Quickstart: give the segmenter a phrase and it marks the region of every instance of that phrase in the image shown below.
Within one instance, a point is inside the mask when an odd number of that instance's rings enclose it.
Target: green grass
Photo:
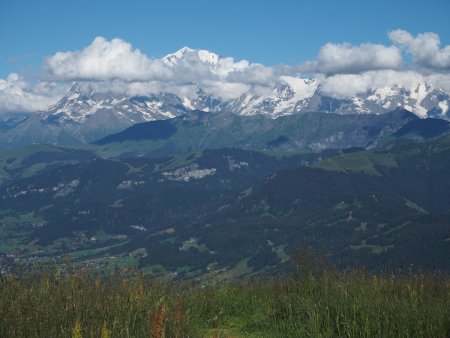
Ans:
[[[202,156],[203,152],[202,150],[198,150],[196,151],[187,153],[179,154],[175,154],[168,162],[160,164],[157,168],[158,171],[168,171],[176,169],[180,167],[187,166],[195,162],[198,158]]]
[[[312,167],[327,170],[346,172],[348,171],[361,172],[371,175],[379,176],[381,174],[376,170],[376,166],[391,168],[397,167],[397,163],[393,155],[384,153],[369,151],[360,151],[341,155],[330,158],[313,165]]]
[[[405,200],[405,205],[411,208],[412,209],[424,214],[430,214],[427,211],[415,203],[406,199]]]
[[[366,241],[362,239],[361,244],[357,245],[352,245],[350,246],[352,250],[358,250],[366,248],[371,250],[372,252],[373,253],[378,255],[379,254],[387,251],[388,250],[393,248],[395,246],[393,245],[388,245],[384,246],[376,245],[372,245],[366,244]]]
[[[44,223],[44,220],[39,216],[34,213],[36,212],[31,212],[24,214],[20,214],[16,216],[11,216],[7,215],[0,218],[0,224],[9,225],[27,224],[34,223]]]
[[[362,231],[362,232],[367,230],[367,222],[362,222],[361,221],[360,226],[357,227],[353,230],[358,231]]]
[[[112,249],[113,248],[115,248],[126,245],[129,241],[130,240],[126,241],[125,241],[104,247],[97,248],[93,249],[86,249],[78,251],[74,251],[70,253],[70,256],[74,258],[79,258],[92,256],[100,254],[108,251]]]
[[[298,152],[288,152],[276,151],[266,150],[262,150],[261,153],[262,153],[269,156],[274,157],[278,160],[285,158],[288,158],[301,155],[307,155],[312,153],[313,152],[304,151],[300,153]]]
[[[54,152],[61,152],[62,150],[58,148],[51,146],[35,144],[21,147],[13,149],[0,149],[0,164],[8,163],[9,166],[12,167],[20,165],[22,160],[31,155],[37,152],[45,151]]]
[[[118,143],[114,143],[103,145],[89,145],[86,147],[87,149],[95,152],[99,156],[103,158],[109,158],[118,156],[125,153],[143,153],[147,150],[156,148],[160,141],[144,140],[146,141],[129,141]]]
[[[450,306],[450,278],[443,276],[413,275],[406,276],[370,275],[362,271],[309,273],[300,278],[291,276],[277,279],[254,280],[243,283],[220,283],[214,286],[199,286],[186,282],[179,283],[144,279],[140,273],[116,273],[104,278],[84,271],[65,273],[55,269],[37,273],[28,273],[20,278],[10,276],[0,278],[0,337],[207,337],[445,337],[450,335],[450,321],[448,310]]]
[[[273,246],[272,244],[272,252],[273,252],[277,255],[279,259],[282,263],[287,262],[290,258],[288,254],[286,252],[287,245],[285,244],[286,245]]]
[[[253,188],[254,187],[250,187],[246,189],[240,193],[238,198],[239,200],[244,199],[249,196],[251,195]]]
[[[343,210],[349,208],[349,205],[347,204],[343,201],[337,204],[332,208],[335,210]]]
[[[183,242],[181,247],[179,249],[183,251],[186,251],[192,248],[193,248],[199,251],[199,252],[203,252],[207,250],[205,243],[203,243],[199,244],[197,238],[190,238],[190,239]]]

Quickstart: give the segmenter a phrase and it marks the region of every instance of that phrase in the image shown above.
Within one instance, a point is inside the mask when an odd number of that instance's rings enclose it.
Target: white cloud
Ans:
[[[450,93],[450,76],[448,72],[450,68],[450,46],[440,47],[440,37],[434,33],[425,33],[414,36],[403,30],[395,30],[387,33],[393,45],[389,46],[377,45],[368,43],[357,46],[351,45],[347,43],[339,44],[328,43],[320,49],[317,59],[300,65],[298,70],[323,74],[320,90],[323,94],[337,98],[348,98],[358,94],[381,88],[397,86],[409,89],[417,87],[419,83],[426,83]],[[402,51],[411,56],[412,64],[406,64],[403,60]]]
[[[296,92],[299,96],[311,96],[315,86],[306,86],[298,76],[297,71],[312,72],[322,93],[336,98],[346,98],[381,87],[394,86],[412,88],[421,82],[427,82],[450,93],[450,46],[440,47],[440,37],[433,33],[425,33],[414,36],[403,30],[396,30],[389,33],[389,37],[394,44],[389,46],[369,43],[359,45],[327,43],[320,49],[317,59],[303,64],[295,68],[287,66],[269,67],[244,60],[236,60],[231,57],[221,57],[205,50],[196,50],[185,47],[174,53],[160,59],[152,59],[125,41],[119,38],[108,40],[102,37],[96,37],[90,45],[81,50],[58,52],[44,61],[41,81],[28,82],[16,74],[12,74],[6,79],[0,79],[0,112],[13,111],[34,111],[43,110],[63,96],[65,89],[71,81],[79,81],[82,89],[86,91],[94,90],[100,92],[113,91],[133,95],[149,95],[163,92],[194,98],[200,87],[208,94],[225,99],[237,98],[245,92],[252,91],[259,95],[270,96],[275,86],[285,83],[289,83],[296,88]],[[403,63],[402,51],[411,55],[413,64]]]
[[[339,74],[325,78],[322,83],[321,92],[326,95],[337,98],[349,98],[358,94],[363,93],[380,88],[391,87],[400,87],[408,89],[415,89],[420,83],[426,83],[437,88],[441,88],[450,93],[450,75],[442,74],[438,74],[424,75],[415,71],[405,71],[383,70],[381,71],[371,71],[358,74]]]
[[[50,78],[60,80],[87,80],[100,81],[117,79],[121,79],[127,81],[136,81],[145,80],[150,78],[157,79],[163,79],[171,75],[170,69],[161,62],[153,62],[144,54],[138,49],[133,49],[130,43],[118,38],[113,39],[109,41],[102,37],[96,37],[92,43],[87,47],[80,51],[58,52],[45,60],[44,69]]]
[[[5,79],[0,79],[0,112],[25,112],[45,110],[52,104],[57,102],[65,92],[65,88],[54,83],[44,82],[39,82],[35,84],[28,83],[16,73],[12,73]]]
[[[207,93],[215,97],[220,97],[226,100],[236,98],[240,96],[251,89],[250,85],[243,83],[236,82],[216,81],[212,81],[210,82],[204,82],[203,85],[206,85]]]
[[[200,88],[212,95],[226,99],[237,97],[253,87],[271,87],[279,80],[279,76],[294,71],[289,67],[266,67],[260,64],[252,64],[246,60],[236,61],[230,57],[223,58],[205,50],[195,50],[185,47],[176,52],[161,59],[151,60],[139,50],[132,47],[129,43],[117,38],[110,41],[98,36],[90,45],[80,51],[59,52],[45,60],[44,73],[48,79],[67,81],[79,81],[92,82],[90,86],[100,91],[117,90],[129,93],[144,95],[160,92],[169,92],[177,94],[185,94],[195,92]]]
[[[317,60],[308,62],[299,66],[300,71],[315,72],[326,74],[351,73],[359,73],[364,71],[386,69],[396,69],[400,67],[402,63],[402,57],[399,49],[394,46],[389,46],[367,43],[356,46],[346,43],[339,44],[327,43],[320,49]]]
[[[103,81],[118,80],[132,82],[164,81],[182,84],[214,80],[223,81],[266,84],[274,80],[275,73],[272,68],[257,64],[252,64],[245,60],[237,61],[230,57],[222,58],[215,54],[204,50],[195,50],[185,47],[176,52],[161,59],[151,60],[138,49],[134,49],[129,43],[117,38],[109,41],[102,37],[97,37],[89,46],[80,51],[58,52],[54,55],[46,59],[44,66],[44,72],[50,79],[77,81]]]
[[[437,88],[441,89],[445,92],[450,94],[450,74],[443,74],[435,73],[427,76],[427,80]]]
[[[390,32],[388,35],[392,42],[402,48],[408,53],[410,53],[414,62],[420,67],[428,68],[438,70],[450,70],[450,46],[448,45],[440,49],[440,37],[436,34],[430,32],[419,34],[415,37],[405,30],[398,29]]]

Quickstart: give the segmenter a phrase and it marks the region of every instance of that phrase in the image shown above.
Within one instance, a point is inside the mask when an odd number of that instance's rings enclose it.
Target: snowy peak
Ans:
[[[396,108],[397,107],[401,107],[414,113],[421,118],[430,117],[448,118],[446,115],[448,111],[447,107],[449,96],[439,89],[437,89],[426,83],[421,83],[411,88],[401,88],[397,86],[391,87],[383,87],[372,91],[366,95],[359,95],[358,98],[365,100],[370,103],[380,107],[388,111]],[[366,109],[367,114],[371,112],[371,109]]]
[[[48,122],[61,124],[68,123],[83,125],[87,123],[95,116],[98,121],[106,118],[119,120],[121,124],[128,126],[135,123],[156,120],[171,118],[186,113],[180,98],[172,94],[161,94],[144,97],[128,96],[124,94],[113,92],[96,92],[92,90],[83,91],[78,83],[73,83],[66,95],[58,103],[50,107],[44,114],[44,120]]]
[[[78,82],[73,82],[71,86],[68,91],[68,93],[80,94],[81,92],[81,88]]]
[[[226,112],[248,116],[262,114],[271,118],[313,111],[321,111],[342,114],[383,114],[400,107],[412,112],[421,118],[432,117],[450,120],[450,97],[445,92],[426,83],[421,83],[411,88],[397,87],[382,87],[344,99],[328,97],[321,92],[321,81],[316,79],[307,79],[296,76],[281,76],[279,82],[266,92],[261,93],[251,89],[234,99],[225,99],[212,95],[208,88],[199,87],[195,95],[179,96],[169,93],[160,93],[137,97],[113,92],[96,92],[82,84],[73,83],[66,96],[44,113],[46,120],[57,124],[72,123],[81,126],[99,119],[117,120],[120,125],[128,126],[140,122],[170,118],[188,113],[193,110],[200,110],[213,113]],[[194,57],[200,62],[209,64],[221,61],[218,55],[205,51],[192,49],[185,47],[173,54],[166,56],[163,60],[174,65],[185,57]],[[220,68],[220,62],[216,67]]]
[[[184,47],[174,53],[167,55],[161,59],[166,65],[171,66],[176,65],[184,59],[188,59],[191,61],[197,61],[208,65],[213,68],[219,61],[221,57],[215,53],[204,50],[200,50],[192,49],[188,47]]]
[[[241,115],[249,115],[264,114],[274,118],[285,115],[289,115],[307,110],[310,101],[317,92],[319,85],[319,81],[308,79],[304,79],[299,77],[287,76],[280,77],[281,83],[274,87],[272,91],[267,95],[258,95],[253,92],[246,93],[231,103],[229,110],[237,113]]]
[[[162,58],[163,62],[167,64],[167,65],[171,65],[176,64],[178,60],[180,60],[184,56],[189,53],[193,52],[194,50],[188,47],[184,47],[174,53],[169,54]]]

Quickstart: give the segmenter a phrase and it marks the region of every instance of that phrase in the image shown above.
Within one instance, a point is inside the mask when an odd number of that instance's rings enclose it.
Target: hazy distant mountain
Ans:
[[[311,151],[317,152],[327,149],[343,149],[353,147],[372,148],[378,145],[408,123],[414,120],[422,120],[413,114],[403,109],[399,109],[382,115],[368,114],[345,114],[312,112],[280,117],[275,120],[263,115],[245,116],[221,113],[208,113],[197,111],[173,119],[161,121],[151,121],[134,125],[116,134],[109,135],[95,142],[101,152],[105,149],[110,155],[116,151],[116,155],[126,152],[130,153],[138,153],[149,156],[162,156],[200,149],[209,149],[231,147],[252,150],[264,150],[288,152]]]

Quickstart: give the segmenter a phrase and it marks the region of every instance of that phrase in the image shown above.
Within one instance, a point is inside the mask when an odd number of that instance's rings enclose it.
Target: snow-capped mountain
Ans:
[[[247,116],[261,114],[274,118],[285,115],[314,111],[321,111],[344,114],[382,114],[400,107],[404,108],[423,118],[432,117],[450,119],[449,107],[450,97],[440,89],[434,88],[426,84],[421,84],[414,88],[385,87],[347,99],[337,99],[320,94],[321,85],[319,81],[314,79],[307,79],[284,76],[282,84],[275,87],[269,95],[259,95],[252,91],[247,92],[235,99],[225,100],[208,94],[203,88],[199,88],[193,97],[180,97],[174,94],[167,93],[153,94],[149,96],[128,96],[118,93],[96,93],[82,94],[78,85],[74,84],[67,96],[44,113],[46,121],[65,123],[87,124],[90,118],[96,115],[105,115],[114,114],[125,126],[140,122],[170,118],[181,115],[193,110],[200,110],[208,112],[219,112],[224,111]]]
[[[450,119],[449,109],[450,95],[423,82],[414,88],[386,87],[378,89],[346,99],[333,98],[322,94],[320,81],[316,79],[308,79],[291,76],[281,76],[278,83],[272,88],[271,92],[263,95],[257,93],[251,89],[237,98],[226,99],[208,94],[208,88],[202,88],[198,85],[194,95],[186,96],[180,96],[164,92],[147,96],[133,97],[118,93],[98,93],[94,92],[82,93],[80,87],[75,83],[70,90],[68,95],[46,112],[47,119],[84,124],[92,115],[112,112],[127,125],[139,122],[170,118],[183,114],[191,110],[200,110],[208,112],[216,112],[225,111],[240,115],[248,115],[263,114],[273,118],[286,115],[310,111],[322,111],[349,114],[371,113],[380,114],[402,107],[421,117],[429,116]],[[208,66],[212,73],[225,72],[224,67],[219,67],[221,60],[220,55],[204,50],[197,50],[184,47],[176,52],[165,56],[160,61],[172,68],[189,59]]]
[[[177,64],[184,59],[189,58],[197,58],[201,62],[209,65],[213,70],[221,58],[220,56],[212,52],[205,50],[198,50],[192,49],[188,47],[184,47],[174,53],[169,54],[162,58],[162,61],[167,65],[172,66]]]
[[[382,114],[394,110],[399,107],[409,110],[421,118],[432,117],[450,120],[450,114],[449,110],[450,96],[442,90],[423,83],[414,88],[384,87],[346,99],[333,98],[322,94],[320,82],[313,79],[289,78],[289,81],[275,88],[269,96],[258,96],[251,92],[246,93],[237,99],[226,103],[226,108],[230,111],[242,115],[264,114],[274,118],[284,115],[315,111],[320,111],[343,114]],[[219,107],[223,109],[223,105]]]
[[[0,144],[24,144],[32,142],[43,142],[57,144],[68,142],[91,142],[140,122],[173,118],[197,110],[214,113],[230,113],[246,116],[261,114],[271,118],[301,113],[318,111],[342,114],[382,114],[400,107],[408,110],[420,117],[434,117],[450,120],[449,104],[450,98],[448,93],[427,83],[421,83],[412,88],[394,87],[382,87],[350,98],[340,99],[327,96],[322,93],[322,80],[283,75],[279,77],[278,81],[262,93],[252,87],[239,96],[232,98],[223,98],[215,94],[203,83],[186,83],[192,89],[183,94],[164,92],[142,96],[136,96],[110,91],[95,91],[88,86],[75,83],[61,100],[46,111],[33,114],[16,125],[0,131]],[[186,47],[174,53],[161,58],[160,62],[174,71],[187,70],[190,64],[198,65],[201,71],[211,72],[211,77],[220,79],[224,74],[235,73],[248,65],[225,58],[205,50],[197,50]]]
[[[172,118],[186,112],[181,100],[176,95],[165,93],[144,97],[135,96],[131,97],[120,93],[109,92],[105,93],[97,93],[92,91],[86,94],[81,92],[80,86],[75,82],[70,89],[68,94],[60,100],[57,104],[50,107],[48,111],[44,113],[47,121],[62,123],[69,123],[86,124],[90,118],[96,115],[107,115],[112,113],[125,124],[131,124],[153,120]]]
[[[341,108],[335,111],[341,113],[349,112],[352,113],[372,113],[381,114],[399,107],[403,108],[412,112],[421,118],[432,117],[446,119],[450,119],[450,114],[448,110],[448,106],[450,97],[439,88],[433,88],[430,84],[422,83],[412,88],[389,87],[379,88],[370,92],[356,96],[348,100]]]
[[[237,99],[227,102],[226,109],[240,115],[251,116],[249,115],[264,114],[272,118],[276,118],[280,116],[316,110],[310,108],[312,102],[318,91],[319,85],[319,81],[312,79],[305,79],[298,77],[285,76],[281,77],[282,83],[274,88],[270,94],[265,96],[256,94],[253,92],[246,93]]]

